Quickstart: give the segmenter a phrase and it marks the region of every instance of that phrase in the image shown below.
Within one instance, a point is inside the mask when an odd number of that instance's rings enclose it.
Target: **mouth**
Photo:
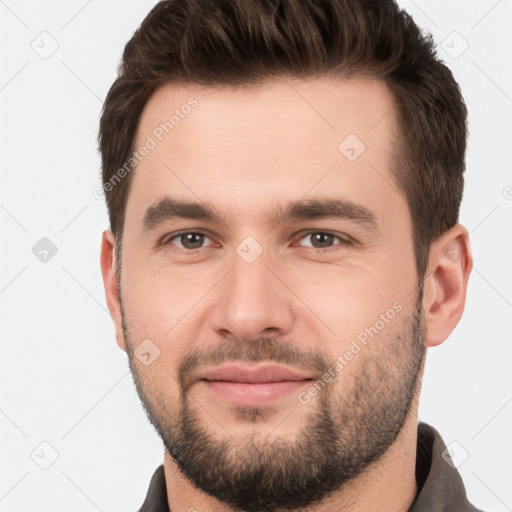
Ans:
[[[268,404],[278,399],[286,396],[309,384],[314,379],[311,375],[286,367],[271,365],[261,366],[257,368],[237,365],[227,365],[204,372],[197,381],[209,391],[209,392],[233,405],[244,406],[256,406]]]

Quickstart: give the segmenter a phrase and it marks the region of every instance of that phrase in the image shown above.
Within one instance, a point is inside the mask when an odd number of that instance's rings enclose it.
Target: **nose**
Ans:
[[[211,316],[212,326],[216,333],[223,337],[231,336],[242,341],[252,341],[264,337],[276,337],[285,335],[291,331],[294,319],[293,302],[294,295],[285,284],[286,280],[278,266],[272,263],[271,259],[264,251],[254,262],[248,262],[237,253],[234,254],[232,267],[218,287]]]

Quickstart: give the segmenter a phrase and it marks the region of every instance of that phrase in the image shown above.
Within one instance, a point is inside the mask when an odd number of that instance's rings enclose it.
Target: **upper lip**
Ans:
[[[224,381],[252,383],[280,382],[285,381],[298,381],[312,379],[312,376],[290,368],[277,365],[266,365],[253,368],[241,365],[230,364],[218,367],[205,371],[198,375],[198,380],[205,380]]]

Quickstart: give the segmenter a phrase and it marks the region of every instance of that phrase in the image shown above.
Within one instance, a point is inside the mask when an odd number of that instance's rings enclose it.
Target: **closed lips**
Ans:
[[[238,365],[228,365],[219,367],[203,372],[198,376],[198,380],[219,381],[247,383],[266,383],[290,381],[296,381],[311,380],[312,376],[290,368],[273,365],[262,366],[255,368],[251,368]]]

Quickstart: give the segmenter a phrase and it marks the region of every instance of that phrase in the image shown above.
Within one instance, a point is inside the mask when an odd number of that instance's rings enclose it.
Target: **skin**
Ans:
[[[224,460],[218,478],[262,464],[272,476],[278,460],[292,462],[292,453],[320,455],[330,447],[319,429],[332,427],[332,444],[340,454],[355,446],[360,456],[353,474],[341,479],[331,492],[309,503],[269,506],[265,510],[352,511],[407,511],[417,494],[415,472],[417,410],[425,349],[443,343],[462,317],[472,260],[467,229],[458,223],[431,246],[427,275],[419,284],[414,259],[411,216],[390,169],[391,146],[396,129],[393,97],[382,81],[317,78],[270,81],[255,89],[205,88],[195,85],[166,84],[151,97],[141,116],[135,145],[139,148],[154,129],[193,95],[198,105],[139,163],[134,173],[126,208],[121,257],[121,274],[115,265],[114,236],[110,230],[103,231],[101,261],[107,303],[115,325],[117,344],[126,351],[140,397],[166,448],[164,462],[170,509],[176,511],[227,512],[229,500],[203,492],[169,452],[183,441],[185,403],[192,440],[205,440],[204,449],[221,445],[232,458]],[[215,354],[217,360],[284,362],[287,355],[302,369],[321,379],[323,370],[349,349],[352,341],[397,302],[402,309],[305,406],[293,392],[265,407],[235,407],[191,379],[193,373],[216,365],[206,354]],[[375,232],[348,219],[319,219],[268,225],[267,212],[290,201],[341,197],[368,208],[378,220]],[[145,232],[141,221],[147,208],[164,196],[208,204],[225,219],[222,223],[176,218]],[[367,147],[355,161],[349,161],[337,148],[348,134],[355,134]],[[161,351],[149,367],[141,363],[133,350],[147,338]],[[235,249],[250,235],[263,250],[256,260],[249,264]],[[187,239],[170,236],[183,230],[208,235],[194,253],[185,255]],[[310,233],[326,232],[338,235],[322,247]],[[189,373],[183,364],[193,352],[199,357]],[[330,406],[332,423],[317,421]],[[257,510],[257,502],[247,503],[239,510]],[[294,450],[278,452],[283,443]],[[420,315],[414,318],[417,298]]]

